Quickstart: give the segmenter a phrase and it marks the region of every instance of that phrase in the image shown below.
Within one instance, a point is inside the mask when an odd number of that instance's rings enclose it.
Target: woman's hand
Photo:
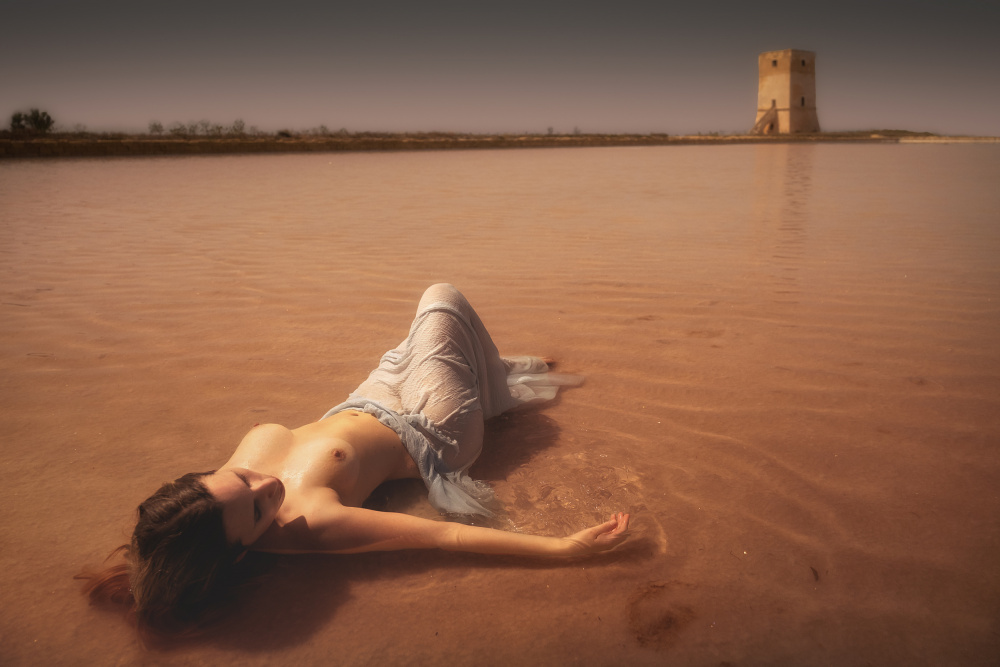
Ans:
[[[626,540],[629,522],[629,514],[619,512],[606,522],[579,532],[563,539],[571,545],[571,551],[568,555],[582,555],[601,552],[612,549]]]

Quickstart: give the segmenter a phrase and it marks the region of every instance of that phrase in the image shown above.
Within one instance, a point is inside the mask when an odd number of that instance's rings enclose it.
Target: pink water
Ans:
[[[1000,148],[994,145],[830,145],[581,149],[0,162],[0,432],[4,433],[0,473],[0,641],[4,664],[429,664],[991,664],[1000,653],[1000,197]],[[383,352],[402,339],[424,286],[451,281],[469,296],[503,352],[549,355],[588,381],[542,412],[501,419],[488,430],[487,452],[473,474],[494,484],[515,530],[563,535],[623,509],[633,514],[633,539],[611,555],[567,564],[434,552],[282,558],[220,629],[167,651],[145,652],[119,617],[87,606],[71,576],[128,539],[130,513],[161,481],[219,465],[254,422],[274,421],[293,427],[316,419],[357,385]],[[386,493],[390,506],[432,516],[418,488],[403,485]]]

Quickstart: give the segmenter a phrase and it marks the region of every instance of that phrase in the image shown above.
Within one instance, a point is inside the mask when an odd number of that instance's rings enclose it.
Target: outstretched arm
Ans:
[[[626,539],[630,515],[618,513],[608,521],[564,538],[529,535],[448,522],[423,519],[400,513],[381,512],[332,503],[324,506],[321,513],[312,513],[282,526],[273,526],[259,543],[252,545],[253,549],[283,553],[356,553],[360,552],[435,548],[476,553],[558,557],[571,557],[604,551],[615,547]]]
[[[607,521],[564,538],[527,535],[485,528],[455,524],[454,535],[439,547],[448,550],[480,553],[566,557],[584,555],[612,549],[627,538],[629,514],[618,513]]]

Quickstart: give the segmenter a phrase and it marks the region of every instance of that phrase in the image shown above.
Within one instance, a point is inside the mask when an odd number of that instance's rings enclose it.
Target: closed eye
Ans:
[[[257,502],[255,500],[254,505],[254,524],[258,523],[261,519],[262,513]],[[239,472],[233,471],[236,476],[245,484],[247,488],[251,488],[249,481],[245,475]]]

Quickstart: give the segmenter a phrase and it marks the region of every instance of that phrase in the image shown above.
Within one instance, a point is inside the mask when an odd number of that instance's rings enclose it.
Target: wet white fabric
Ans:
[[[431,504],[442,513],[492,514],[485,506],[493,500],[492,490],[485,483],[473,481],[465,472],[481,453],[485,420],[518,406],[553,399],[560,386],[581,384],[582,377],[549,373],[546,363],[537,357],[501,357],[479,317],[463,295],[450,284],[436,284],[425,290],[407,338],[396,348],[384,354],[379,365],[345,402],[329,410],[323,418],[344,410],[359,410],[373,415],[397,433],[417,465],[427,487]]]

